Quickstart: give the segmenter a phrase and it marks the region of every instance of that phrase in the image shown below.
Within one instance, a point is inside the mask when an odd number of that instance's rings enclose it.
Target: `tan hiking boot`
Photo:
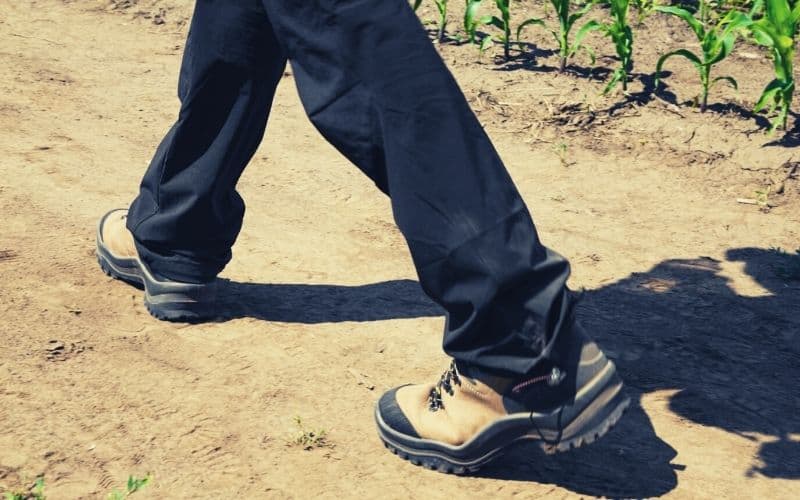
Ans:
[[[208,283],[182,283],[154,274],[140,258],[134,242],[133,236],[126,226],[127,216],[127,209],[117,209],[109,212],[100,219],[97,229],[97,241],[96,254],[101,268],[107,275],[144,289],[145,293],[144,302],[147,309],[154,317],[164,320],[193,322],[215,317],[216,280]]]
[[[436,384],[408,385],[393,389],[384,394],[376,406],[376,419],[380,436],[390,450],[413,463],[444,472],[463,473],[474,471],[503,453],[514,442],[526,440],[538,442],[546,453],[569,450],[591,442],[605,434],[619,419],[631,400],[622,393],[622,384],[612,363],[593,342],[584,335],[579,325],[575,323],[572,334],[575,342],[559,366],[549,362],[528,376],[516,378],[494,376],[474,367],[454,361]]]
[[[127,216],[127,210],[115,210],[108,214],[102,227],[102,231],[101,238],[107,250],[116,257],[133,259],[138,256],[133,236],[126,226]]]

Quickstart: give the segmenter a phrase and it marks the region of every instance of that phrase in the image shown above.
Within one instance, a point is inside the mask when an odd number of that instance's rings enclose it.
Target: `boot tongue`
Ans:
[[[477,366],[456,359],[455,366],[457,372],[460,377],[468,379],[472,382],[479,382],[489,387],[499,394],[503,394],[512,386],[514,379],[510,377],[505,377],[491,373]]]

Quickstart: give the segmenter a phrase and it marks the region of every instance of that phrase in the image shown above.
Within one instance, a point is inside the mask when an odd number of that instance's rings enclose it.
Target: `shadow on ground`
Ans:
[[[800,419],[796,418],[798,400],[795,389],[800,370],[800,282],[789,281],[782,273],[795,257],[772,250],[746,248],[728,251],[727,260],[744,263],[746,273],[764,289],[762,295],[750,297],[737,294],[721,271],[721,262],[708,258],[665,261],[646,273],[637,273],[619,282],[587,293],[582,309],[584,322],[618,361],[618,366],[629,387],[642,393],[663,389],[679,389],[670,402],[670,409],[684,418],[703,425],[713,426],[755,441],[757,434],[769,437],[754,460],[750,473],[758,472],[768,477],[800,479],[800,441],[790,439],[790,434],[800,433]]]
[[[268,284],[242,283],[223,279],[220,284],[218,307],[219,321],[248,317],[269,321],[310,324],[353,321],[374,321],[394,319],[443,316],[444,311],[424,294],[418,282],[411,280],[397,280],[356,286],[298,284]]]
[[[757,297],[737,295],[722,272],[721,262],[708,258],[666,260],[645,273],[636,273],[618,282],[585,293],[579,313],[588,328],[616,362],[635,403],[617,427],[597,444],[555,457],[546,457],[534,446],[522,446],[481,471],[482,476],[560,485],[580,494],[614,497],[650,497],[665,494],[677,485],[676,451],[659,437],[639,402],[643,394],[663,389],[678,390],[669,402],[671,411],[691,421],[735,433],[752,440],[766,436],[749,472],[775,478],[800,479],[800,441],[790,436],[800,433],[796,385],[800,372],[800,283],[781,273],[796,257],[773,250],[749,248],[728,251],[727,260],[744,263],[745,272],[765,290]],[[230,317],[250,316],[266,320],[312,323],[338,321],[364,321],[441,315],[441,310],[429,301],[415,281],[402,280],[363,286],[265,285],[225,282],[223,303],[231,308]]]

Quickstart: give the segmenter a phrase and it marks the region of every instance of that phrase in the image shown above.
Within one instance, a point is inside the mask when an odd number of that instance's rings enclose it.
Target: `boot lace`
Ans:
[[[439,381],[431,390],[428,397],[429,411],[434,412],[443,408],[442,395],[443,391],[452,396],[454,395],[453,385],[461,385],[461,381],[454,361],[451,361],[449,368],[443,373]]]

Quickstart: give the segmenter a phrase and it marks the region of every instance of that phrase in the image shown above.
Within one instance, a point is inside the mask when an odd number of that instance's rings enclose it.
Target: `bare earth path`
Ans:
[[[580,312],[618,364],[637,403],[614,432],[593,447],[550,459],[525,446],[470,479],[447,476],[417,468],[387,453],[375,435],[371,408],[382,391],[396,384],[436,378],[448,361],[439,351],[443,316],[420,291],[403,241],[392,222],[388,200],[320,138],[305,119],[288,74],[279,90],[266,141],[239,185],[249,207],[233,262],[224,274],[225,321],[195,326],[163,324],[147,316],[138,291],[104,277],[94,261],[94,224],[101,212],[128,203],[151,153],[177,112],[176,78],[190,2],[164,2],[166,25],[107,12],[95,1],[0,1],[0,484],[13,489],[44,473],[49,498],[102,498],[131,474],[155,473],[155,481],[140,494],[144,498],[506,498],[563,497],[796,498],[800,496],[800,425],[797,383],[800,368],[800,283],[781,278],[782,255],[768,249],[800,247],[800,200],[793,147],[769,147],[753,121],[722,112],[705,116],[658,100],[623,108],[619,114],[598,111],[614,104],[597,97],[599,82],[535,71],[497,71],[491,63],[474,64],[474,49],[446,46],[442,52],[476,108],[535,215],[545,242],[574,260],[573,287],[588,290]],[[332,446],[307,450],[286,445],[296,415],[313,428],[325,428]],[[749,195],[762,178],[783,184],[770,214],[733,200]],[[741,178],[743,165],[769,172]],[[567,155],[555,154],[557,141],[565,140]],[[734,70],[754,63],[733,60]]]

